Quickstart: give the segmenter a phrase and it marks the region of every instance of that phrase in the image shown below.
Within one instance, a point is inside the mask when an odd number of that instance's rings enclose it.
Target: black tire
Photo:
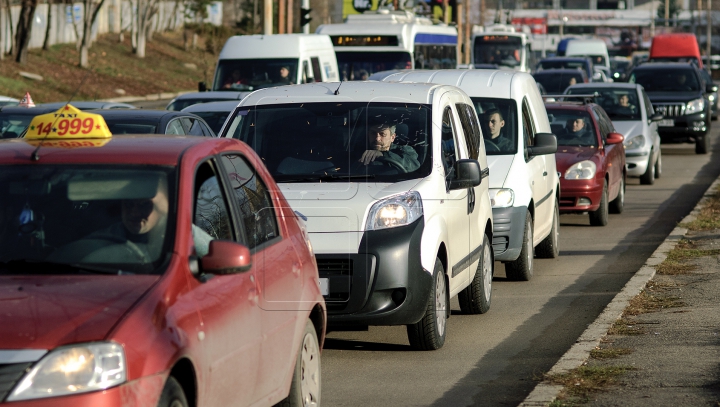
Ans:
[[[169,376],[166,382],[158,402],[158,407],[188,407],[188,403],[186,397],[180,384],[173,376]]]
[[[707,154],[708,141],[709,135],[709,131],[702,135],[700,140],[696,139],[695,150],[696,154]]]
[[[661,177],[662,173],[662,156],[661,151],[657,151],[657,157],[655,163],[655,177],[656,179]]]
[[[320,406],[321,383],[320,349],[316,331],[312,322],[308,318],[299,348],[290,389],[288,397],[275,405],[277,407],[295,407]]]
[[[556,198],[552,224],[552,228],[550,234],[542,241],[538,245],[535,249],[535,255],[539,258],[557,258],[559,254],[559,203]]]
[[[655,167],[652,162],[652,155],[651,153],[646,171],[640,178],[640,183],[644,185],[650,185],[654,184],[655,178],[656,178]]]
[[[469,286],[462,290],[458,295],[458,299],[462,312],[466,314],[482,314],[489,311],[491,304],[493,269],[494,265],[493,252],[489,242],[490,238],[485,234],[480,254],[480,258],[475,275]]]
[[[516,281],[529,281],[533,275],[533,259],[534,255],[533,240],[533,223],[529,210],[526,214],[526,218],[524,228],[522,247],[521,252],[517,259],[513,261],[505,263],[506,276],[509,280]]]
[[[605,181],[603,184],[603,190],[599,207],[597,210],[589,213],[590,224],[593,226],[603,226],[607,225],[608,221],[609,206],[608,201],[608,189],[607,184]]]
[[[441,348],[444,344],[446,336],[447,320],[449,305],[444,268],[440,259],[436,258],[434,270],[431,294],[426,307],[426,312],[422,319],[414,324],[407,325],[407,333],[410,345],[413,349],[420,350],[436,350]]]
[[[617,196],[614,200],[609,203],[609,209],[610,213],[617,214],[621,214],[624,208],[625,190],[626,187],[624,174],[622,175],[620,189]]]

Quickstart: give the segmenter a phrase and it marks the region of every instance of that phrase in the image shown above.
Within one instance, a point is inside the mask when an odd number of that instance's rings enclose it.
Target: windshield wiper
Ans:
[[[375,178],[375,174],[363,174],[345,175],[327,174],[329,175],[316,176],[312,176],[293,178],[286,178],[288,179],[280,178],[276,179],[276,182],[280,183],[299,182],[313,182],[332,181],[354,179],[370,179]]]
[[[116,275],[129,274],[135,274],[130,272],[124,271],[118,268],[95,266],[91,266],[77,263],[73,264],[54,262],[19,259],[4,262],[0,262],[0,274],[65,274],[69,272],[75,273],[80,272],[99,274],[112,274]]]

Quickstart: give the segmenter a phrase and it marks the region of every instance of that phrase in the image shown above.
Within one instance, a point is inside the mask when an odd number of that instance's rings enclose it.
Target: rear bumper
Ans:
[[[598,209],[602,195],[603,189],[602,183],[598,183],[596,179],[588,180],[567,180],[561,177],[561,185],[560,204],[559,209],[560,213],[572,213],[594,211]],[[585,200],[589,200],[589,204],[585,203]]]

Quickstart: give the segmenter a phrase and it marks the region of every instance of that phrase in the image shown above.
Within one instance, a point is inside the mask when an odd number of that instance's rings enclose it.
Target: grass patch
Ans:
[[[658,274],[667,275],[681,275],[689,273],[697,268],[695,265],[689,264],[680,263],[680,262],[667,259],[660,264],[656,266],[656,270]]]
[[[681,224],[681,226],[693,231],[712,230],[720,228],[720,189],[708,196],[706,203],[700,211],[696,219],[689,223]]]
[[[637,325],[637,324],[634,320],[623,318],[616,320],[610,328],[607,333],[609,335],[642,335],[648,332],[642,327]]]
[[[667,259],[669,259],[672,261],[677,261],[708,256],[713,256],[720,255],[720,249],[682,249],[674,248],[668,255]]]
[[[669,275],[680,275],[687,274],[697,268],[692,264],[686,264],[682,261],[686,260],[708,256],[716,256],[720,255],[720,249],[697,249],[694,241],[686,239],[681,239],[673,250],[669,251],[667,258],[660,264],[656,268],[658,274]]]
[[[582,366],[567,373],[555,375],[547,375],[546,380],[553,384],[565,386],[552,406],[570,406],[585,403],[589,400],[590,395],[617,383],[618,378],[627,372],[637,369],[630,366]]]
[[[603,360],[612,359],[625,355],[629,354],[633,352],[633,350],[629,348],[609,348],[593,349],[590,353],[591,358],[599,360]]]

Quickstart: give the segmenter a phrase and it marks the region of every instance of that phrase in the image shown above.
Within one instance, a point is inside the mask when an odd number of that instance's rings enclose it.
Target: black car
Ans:
[[[711,119],[714,121],[718,119],[718,91],[712,92],[708,96],[711,108]],[[711,74],[705,69],[700,69],[699,71],[707,84],[712,84],[718,86],[713,80]]]
[[[539,61],[535,67],[535,72],[551,69],[580,69],[585,71],[587,77],[591,79],[594,74],[592,60],[587,57],[551,57],[549,58],[545,58]]]
[[[549,69],[536,72],[532,75],[539,86],[546,94],[562,94],[568,86],[589,82],[584,70],[574,69]]]
[[[646,63],[636,67],[631,71],[628,82],[637,83],[643,86],[656,112],[661,114],[665,117],[658,123],[658,130],[663,143],[676,142],[694,142],[696,154],[707,154],[711,115],[709,95],[717,91],[717,86],[711,83],[707,85],[697,66],[690,63],[664,63]]]
[[[112,110],[94,110],[90,112],[102,115],[112,134],[158,134],[191,135],[215,137],[215,134],[204,120],[200,117],[191,113],[162,110],[131,110],[116,109]]]

